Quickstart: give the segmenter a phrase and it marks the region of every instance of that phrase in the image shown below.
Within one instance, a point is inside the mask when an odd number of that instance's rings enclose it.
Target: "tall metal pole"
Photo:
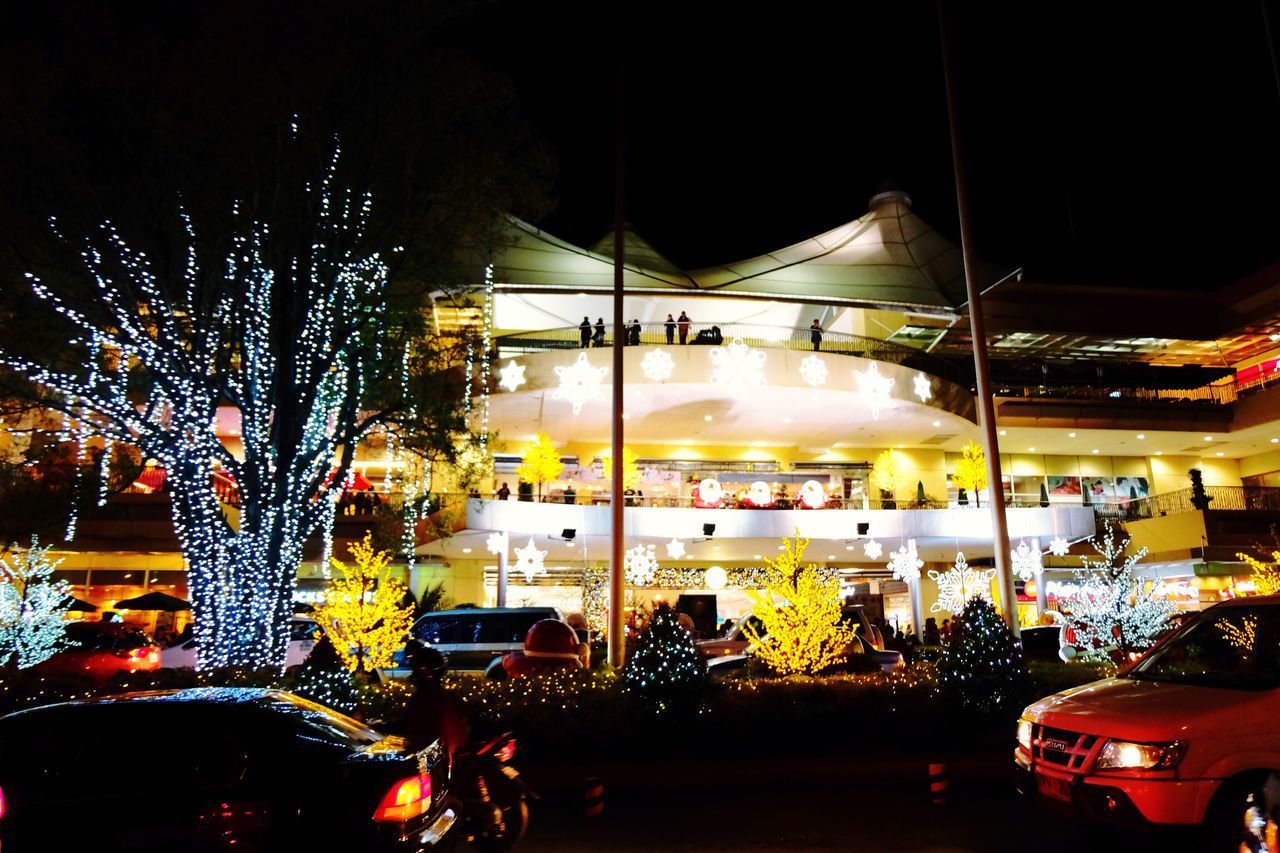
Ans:
[[[623,454],[624,438],[622,417],[624,406],[623,360],[625,335],[623,272],[624,256],[624,79],[621,67],[618,74],[616,148],[615,153],[615,214],[612,371],[612,439],[610,517],[610,557],[608,659],[611,666],[619,669],[625,662],[624,514],[623,493]]]
[[[1016,598],[1004,501],[997,429],[990,378],[981,284],[973,242],[970,201],[959,116],[958,97],[950,43],[950,29],[945,0],[938,0],[938,8],[953,164],[976,380],[979,415],[984,435],[992,521],[994,555],[1004,619],[1016,638],[1019,634]]]

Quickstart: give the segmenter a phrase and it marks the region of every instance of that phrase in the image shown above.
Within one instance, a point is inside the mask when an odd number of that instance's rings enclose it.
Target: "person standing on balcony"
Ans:
[[[584,316],[583,322],[579,325],[580,335],[580,348],[588,348],[592,335],[592,327],[588,317]]]
[[[497,491],[497,499],[503,501],[509,500],[510,490],[506,482],[503,482],[501,486]]]
[[[823,330],[817,319],[814,319],[810,327],[810,335],[814,352],[819,351],[823,334]]]
[[[666,340],[667,345],[672,345],[674,342],[674,336],[677,328],[677,324],[672,315],[669,313],[664,324]]]
[[[642,327],[637,318],[633,320],[628,332],[628,344],[634,346],[640,345],[640,340]]]
[[[677,322],[679,333],[679,341],[681,345],[686,345],[690,329],[691,321],[687,314],[682,310],[679,318],[677,318]]]
[[[602,317],[598,318],[594,327],[594,333],[592,337],[592,342],[594,347],[599,348],[605,346],[605,325]]]

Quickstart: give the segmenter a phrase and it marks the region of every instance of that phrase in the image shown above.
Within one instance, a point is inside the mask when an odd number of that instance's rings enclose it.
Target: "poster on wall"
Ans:
[[[1150,497],[1148,478],[1144,477],[1116,477],[1116,497],[1123,502]]]
[[[1051,496],[1069,496],[1078,497],[1082,494],[1081,479],[1077,476],[1051,475],[1047,477],[1047,490]]]
[[[1110,477],[1092,476],[1085,476],[1083,479],[1083,486],[1088,489],[1091,499],[1095,499],[1099,500],[1114,497],[1115,493],[1114,484]]]

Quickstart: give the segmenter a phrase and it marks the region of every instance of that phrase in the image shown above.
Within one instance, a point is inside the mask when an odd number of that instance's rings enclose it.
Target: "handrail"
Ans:
[[[819,346],[820,352],[861,357],[917,369],[968,388],[972,384],[967,371],[960,366],[915,348],[874,338],[823,330]],[[812,351],[811,329],[759,324],[698,322],[690,324],[686,345],[724,344],[736,338],[755,348]],[[582,348],[580,327],[563,327],[551,329],[511,333],[494,338],[494,346],[500,357],[544,351]],[[639,323],[638,345],[664,345],[668,343],[666,323]],[[612,330],[607,327],[600,346],[612,346]],[[705,340],[714,327],[719,330],[721,341]],[[680,345],[678,331],[673,332],[672,345]]]

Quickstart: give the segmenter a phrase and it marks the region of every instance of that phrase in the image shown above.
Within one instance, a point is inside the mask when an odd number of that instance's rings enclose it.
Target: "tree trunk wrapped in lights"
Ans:
[[[74,241],[81,263],[80,277],[25,274],[36,296],[62,315],[80,357],[50,366],[3,347],[0,363],[35,383],[86,433],[134,446],[165,468],[178,540],[188,569],[200,667],[280,668],[285,660],[294,583],[306,538],[331,521],[358,442],[375,430],[397,431],[402,424],[442,423],[449,443],[461,432],[457,421],[409,403],[423,381],[446,387],[440,372],[424,380],[415,364],[436,358],[427,344],[408,344],[415,319],[406,296],[388,292],[400,247],[386,249],[366,233],[374,207],[370,195],[339,186],[340,149],[336,142],[321,174],[284,154],[279,178],[251,215],[237,203],[224,241],[203,239],[190,215],[178,209],[172,233],[152,242],[169,250],[135,251],[109,221],[90,239]],[[238,517],[213,488],[214,471],[234,479],[239,500]],[[238,430],[241,447],[234,453],[214,430],[220,408],[233,414],[224,427]],[[432,401],[444,410],[447,393],[432,387]]]

